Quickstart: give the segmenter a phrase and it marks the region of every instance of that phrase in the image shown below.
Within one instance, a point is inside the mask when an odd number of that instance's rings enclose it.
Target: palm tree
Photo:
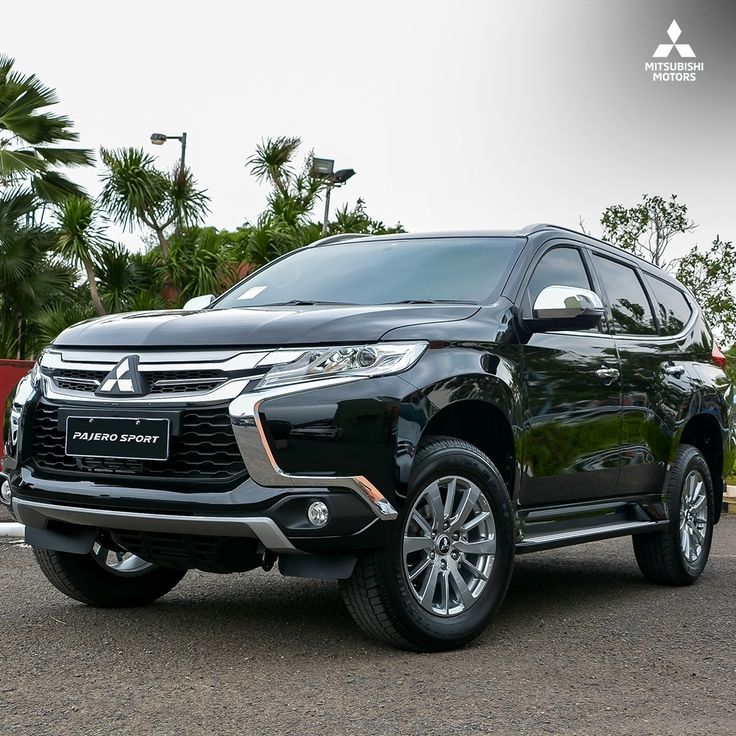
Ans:
[[[26,355],[29,342],[28,328],[33,316],[41,306],[55,299],[64,298],[72,287],[74,276],[71,270],[53,261],[55,234],[47,227],[33,222],[30,216],[37,206],[37,199],[29,190],[0,190],[0,317],[3,355],[21,358]]]
[[[58,103],[58,98],[54,90],[44,85],[33,75],[25,75],[14,69],[15,60],[5,55],[0,55],[0,184],[15,186],[27,183],[41,200],[56,203],[61,201],[70,194],[80,194],[80,188],[58,171],[57,167],[92,165],[95,161],[90,150],[77,148],[61,147],[58,143],[78,140],[78,134],[72,130],[73,123],[69,118],[51,113],[46,109]]]
[[[164,259],[169,258],[169,240],[165,230],[175,223],[186,226],[193,226],[200,222],[209,210],[207,203],[209,199],[204,190],[198,188],[196,181],[189,170],[177,165],[172,173],[167,173],[155,167],[154,158],[140,149],[132,148],[109,150],[102,148],[101,157],[107,169],[103,177],[103,186],[100,201],[116,222],[131,230],[140,224],[151,228],[158,239]]]
[[[86,273],[91,298],[98,315],[102,316],[106,313],[98,292],[95,259],[99,256],[101,247],[107,242],[93,202],[89,197],[73,195],[65,199],[58,209],[57,218],[59,231],[57,245],[57,252],[71,263],[83,267]]]
[[[269,199],[269,205],[273,208],[287,209],[294,215],[304,217],[310,212],[319,194],[326,186],[326,181],[312,175],[313,156],[311,152],[306,157],[300,172],[295,172],[293,161],[302,139],[295,137],[278,137],[273,139],[267,139],[257,146],[255,153],[245,162],[258,181],[267,180],[275,189]]]

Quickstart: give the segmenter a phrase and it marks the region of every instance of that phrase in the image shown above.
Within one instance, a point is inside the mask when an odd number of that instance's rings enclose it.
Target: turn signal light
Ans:
[[[721,350],[717,342],[714,339],[712,347],[712,360],[719,368],[724,369],[726,368],[727,359]]]

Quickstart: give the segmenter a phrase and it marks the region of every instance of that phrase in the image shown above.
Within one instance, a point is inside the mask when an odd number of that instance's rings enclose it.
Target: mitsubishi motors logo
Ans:
[[[674,18],[667,31],[667,33],[672,43],[668,44],[659,44],[653,54],[653,58],[667,58],[675,47],[681,58],[695,58],[696,56],[690,44],[679,44],[677,43],[682,31]]]
[[[687,43],[678,43],[682,31],[677,21],[673,19],[667,31],[671,43],[660,43],[656,48],[651,59],[669,59],[673,51],[677,51],[674,57],[681,61],[660,61],[645,62],[645,71],[651,72],[653,82],[696,82],[696,74],[704,69],[703,62],[682,61],[680,59],[695,59],[696,55],[691,45]]]
[[[141,395],[145,392],[142,378],[138,370],[139,355],[131,355],[124,358],[110,371],[96,391],[96,395],[125,395],[130,396]]]

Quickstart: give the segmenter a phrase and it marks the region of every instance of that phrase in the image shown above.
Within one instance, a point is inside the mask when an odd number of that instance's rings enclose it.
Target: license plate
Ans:
[[[169,448],[170,419],[144,419],[113,417],[95,417],[69,416],[66,420],[66,454],[71,456],[145,460],[167,460]]]

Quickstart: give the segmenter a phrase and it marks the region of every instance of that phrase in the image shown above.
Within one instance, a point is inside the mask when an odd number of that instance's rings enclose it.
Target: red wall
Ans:
[[[28,373],[34,365],[33,361],[11,360],[4,360],[0,359],[0,466],[1,464],[4,446],[3,429],[3,423],[2,419],[7,400],[20,379]]]

